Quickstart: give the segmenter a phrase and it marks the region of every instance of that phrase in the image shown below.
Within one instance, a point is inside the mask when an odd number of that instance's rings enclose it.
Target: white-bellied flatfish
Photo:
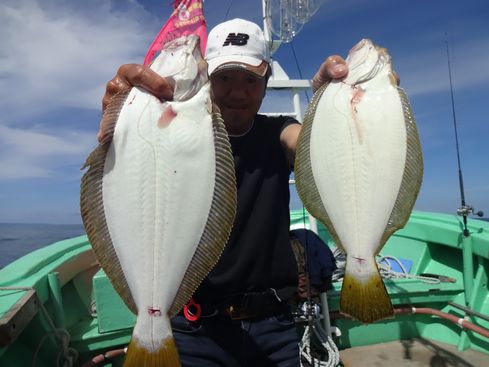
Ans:
[[[179,359],[171,329],[169,318],[178,313],[204,278],[217,262],[228,239],[234,220],[236,204],[236,186],[233,160],[227,133],[220,115],[212,105],[206,64],[201,55],[198,36],[190,35],[168,42],[150,67],[174,85],[174,101],[163,102],[144,90],[134,87],[113,97],[102,118],[103,140],[87,159],[88,171],[84,174],[81,185],[81,212],[86,231],[100,264],[128,307],[138,315],[124,366],[179,366]]]
[[[404,91],[399,87],[391,67],[391,59],[386,50],[365,39],[352,48],[346,60],[349,68],[348,76],[341,80],[335,80],[321,87],[315,94],[307,110],[298,143],[295,166],[296,185],[299,195],[308,211],[325,225],[335,242],[348,255],[340,299],[340,311],[365,323],[369,323],[393,315],[393,307],[379,273],[375,258],[390,236],[407,222],[420,188],[423,172],[423,161],[418,133],[408,99]]]

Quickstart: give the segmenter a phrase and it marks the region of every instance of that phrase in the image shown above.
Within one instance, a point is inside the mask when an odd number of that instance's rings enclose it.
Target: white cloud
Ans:
[[[105,0],[83,2],[83,5],[65,0],[61,1],[20,0],[1,2],[0,7],[0,32],[2,39],[0,46],[0,107],[9,120],[3,121],[9,124],[21,117],[35,116],[43,112],[63,107],[100,108],[100,102],[106,83],[115,73],[120,64],[130,62],[141,62],[146,50],[156,31],[150,26],[155,25],[155,20],[138,5],[133,2],[117,2],[118,6],[125,4],[125,10],[115,10],[111,8],[111,1]]]
[[[37,178],[75,179],[80,175],[79,168],[87,155],[96,142],[95,131],[86,132],[87,126],[81,130],[71,124],[55,130],[54,126],[60,125],[60,119],[65,119],[70,107],[99,110],[106,82],[113,77],[119,65],[129,62],[142,62],[146,50],[162,21],[147,13],[137,2],[130,0],[85,0],[81,2],[65,0],[4,0],[0,5],[0,32],[2,39],[0,46],[0,106],[2,113],[0,124],[0,181]],[[52,126],[48,131],[45,126]]]
[[[442,42],[438,42],[440,47],[429,50],[420,50],[405,57],[396,59],[394,68],[398,70],[401,77],[401,83],[410,96],[439,92],[449,90],[449,80],[447,58],[446,50]],[[486,65],[489,65],[489,39],[485,38],[480,38],[460,43],[455,52],[451,51],[451,63],[453,86],[454,90],[459,90],[475,86],[480,86],[489,82],[489,70]]]
[[[0,181],[30,178],[50,177],[53,176],[59,177],[58,170],[68,165],[75,165],[80,166],[90,149],[94,147],[95,141],[94,135],[90,133],[76,131],[42,132],[29,129],[16,129],[0,125],[0,148],[2,146],[0,160]],[[71,172],[73,174],[79,174],[78,169]]]

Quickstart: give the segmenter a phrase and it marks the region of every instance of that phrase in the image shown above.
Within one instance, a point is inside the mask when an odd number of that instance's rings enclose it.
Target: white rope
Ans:
[[[430,284],[440,284],[440,279],[433,277],[409,274],[404,265],[399,259],[393,256],[381,256],[377,262],[381,276],[386,279],[416,279],[422,282]],[[390,261],[387,260],[391,260],[396,263],[397,263],[401,270],[400,272],[392,270],[392,266]]]
[[[304,359],[308,366],[319,367],[336,367],[340,361],[339,351],[336,345],[330,336],[327,336],[318,319],[317,318],[312,326],[313,332],[322,348],[327,352],[327,359],[321,360],[317,358],[313,358],[311,354],[310,340],[311,336],[311,331],[309,326],[305,326],[303,335],[300,341],[299,346],[301,361],[301,366],[304,366]]]
[[[45,307],[43,303],[39,302],[40,307],[48,323],[52,330],[44,335],[39,342],[33,355],[31,366],[36,367],[38,355],[43,345],[47,339],[53,335],[56,337],[57,343],[60,348],[60,352],[58,353],[56,367],[72,367],[78,358],[78,352],[75,348],[70,348],[69,345],[71,337],[69,333],[66,329],[60,328],[56,328],[53,321]]]

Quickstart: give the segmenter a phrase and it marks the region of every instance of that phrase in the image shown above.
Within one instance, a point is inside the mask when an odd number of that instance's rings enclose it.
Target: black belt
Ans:
[[[256,319],[269,317],[286,312],[290,312],[288,305],[278,297],[276,291],[272,289],[262,292],[253,292],[230,296],[218,302],[209,303],[203,302],[201,303],[203,315],[217,314],[228,317],[233,320]]]

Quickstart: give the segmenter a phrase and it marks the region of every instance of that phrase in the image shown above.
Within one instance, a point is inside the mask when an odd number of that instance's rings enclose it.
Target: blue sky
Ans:
[[[95,147],[100,114],[101,99],[107,83],[121,64],[131,62],[141,63],[149,45],[171,11],[171,2],[167,0],[1,0],[0,10],[0,109],[0,222],[80,223],[78,196],[81,173],[80,168],[89,152]],[[422,187],[415,209],[454,213],[460,204],[453,123],[451,110],[445,39],[448,34],[452,64],[455,104],[459,132],[460,150],[467,202],[489,214],[489,125],[487,109],[489,95],[489,0],[450,1],[438,0],[415,0],[407,1],[385,0],[326,0],[324,5],[296,37],[293,43],[303,76],[310,79],[326,56],[333,54],[346,55],[349,49],[362,38],[369,38],[389,49],[394,65],[410,98],[420,134],[425,158],[425,173]],[[256,0],[240,1],[206,0],[204,8],[209,28],[226,19],[241,17],[262,24],[261,2]],[[300,77],[290,45],[284,44],[274,56],[293,80]],[[291,110],[290,102],[281,96],[271,95],[264,108]]]

